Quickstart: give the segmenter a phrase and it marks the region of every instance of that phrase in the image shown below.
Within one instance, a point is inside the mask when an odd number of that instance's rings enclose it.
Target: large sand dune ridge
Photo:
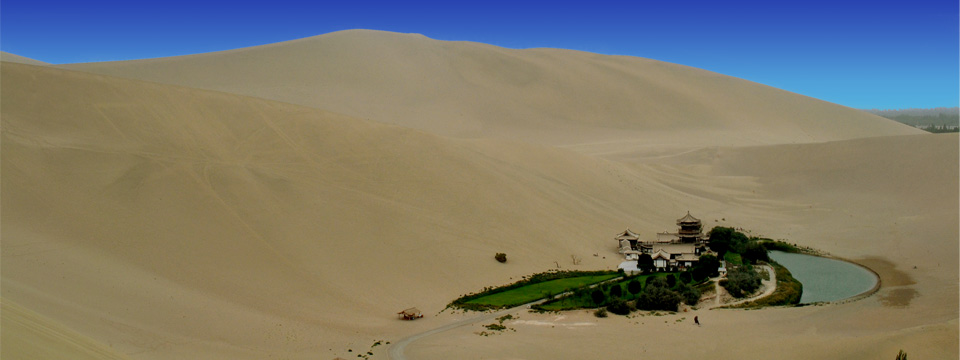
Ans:
[[[870,136],[918,133],[915,129],[867,113],[736,78],[694,68],[637,57],[603,55],[559,49],[512,50],[479,43],[440,41],[417,35],[364,30],[350,30],[269,45],[197,55],[129,61],[60,65],[65,68],[235,93],[299,104],[363,118],[461,137],[496,137],[552,144],[565,144],[642,138],[665,145],[684,140],[671,137],[673,131],[705,130],[714,135],[697,139],[704,145],[762,144],[827,141]]]
[[[545,269],[575,253],[584,256],[605,248],[610,229],[637,225],[636,214],[667,208],[661,222],[681,211],[680,194],[634,176],[637,170],[567,151],[520,144],[455,140],[272,101],[40,67],[3,63],[3,145],[4,298],[67,317],[104,316],[121,325],[138,328],[146,338],[169,336],[223,341],[230,345],[263,342],[262,324],[266,319],[335,334],[348,327],[381,332],[393,319],[391,311],[412,303],[435,312],[460,292],[505,281],[510,277]],[[491,268],[495,251],[507,252],[516,264]],[[96,333],[117,335],[103,324],[94,324]],[[55,300],[72,298],[69,308]]]
[[[704,358],[883,358],[903,348],[918,358],[957,358],[960,149],[956,135],[933,135],[848,108],[702,70],[650,60],[552,49],[511,50],[476,43],[435,41],[421,36],[368,31],[349,31],[259,47],[185,57],[51,67],[0,62],[0,174],[3,358],[49,357],[180,358],[353,358],[377,340],[392,340],[470,316],[439,311],[458,295],[552,268],[605,269],[618,265],[612,235],[629,227],[648,239],[688,211],[712,225],[743,226],[760,234],[818,248],[873,267],[885,283],[874,297],[841,305],[747,311],[704,311],[704,327],[689,326],[691,314],[599,320],[584,312],[519,316],[556,326],[516,326],[518,332],[483,338],[471,326],[428,338],[408,348],[411,358]],[[397,310],[418,305],[428,317],[412,323],[395,320]],[[496,263],[493,253],[507,252],[507,264]],[[572,265],[570,254],[583,257],[582,265]]]

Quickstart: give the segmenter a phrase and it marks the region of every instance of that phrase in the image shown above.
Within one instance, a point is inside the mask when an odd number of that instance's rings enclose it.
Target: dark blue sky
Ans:
[[[355,28],[420,33],[439,40],[467,40],[514,48],[546,47],[567,48],[607,54],[632,55],[688,65],[746,79],[856,108],[892,108],[958,106],[960,95],[960,12],[957,1],[815,1],[603,1],[577,2],[563,1],[524,3],[496,0],[465,4],[452,1],[422,2],[354,1],[334,3],[279,0],[212,3],[200,1],[74,1],[4,0],[0,5],[0,50],[48,62],[65,63],[132,59],[181,55],[253,46]]]

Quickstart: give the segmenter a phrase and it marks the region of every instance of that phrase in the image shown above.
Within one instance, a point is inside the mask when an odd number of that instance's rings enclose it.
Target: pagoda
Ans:
[[[694,217],[688,211],[685,216],[677,220],[676,224],[679,227],[677,236],[680,243],[693,243],[697,244],[703,242],[704,236],[702,229],[702,224],[701,220]]]

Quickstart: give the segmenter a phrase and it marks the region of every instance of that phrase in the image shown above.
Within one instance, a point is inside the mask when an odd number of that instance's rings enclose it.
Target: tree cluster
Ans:
[[[729,270],[727,274],[727,279],[720,281],[720,285],[724,287],[731,295],[737,298],[741,298],[753,293],[760,287],[762,282],[761,275],[750,266],[741,266]]]
[[[670,289],[664,279],[657,277],[643,291],[636,300],[636,308],[642,310],[654,310],[677,311],[678,306],[682,299],[678,293]]]
[[[719,258],[723,259],[726,253],[730,251],[737,253],[742,253],[744,250],[749,240],[747,236],[733,228],[727,227],[722,227],[718,226],[713,228],[709,233],[709,245],[710,249],[717,253]]]

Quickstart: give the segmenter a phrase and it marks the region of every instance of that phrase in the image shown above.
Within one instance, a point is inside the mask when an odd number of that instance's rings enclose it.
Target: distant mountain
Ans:
[[[912,126],[934,132],[957,131],[960,126],[960,107],[938,107],[936,108],[919,108],[897,109],[865,109],[864,111],[906,124]]]

